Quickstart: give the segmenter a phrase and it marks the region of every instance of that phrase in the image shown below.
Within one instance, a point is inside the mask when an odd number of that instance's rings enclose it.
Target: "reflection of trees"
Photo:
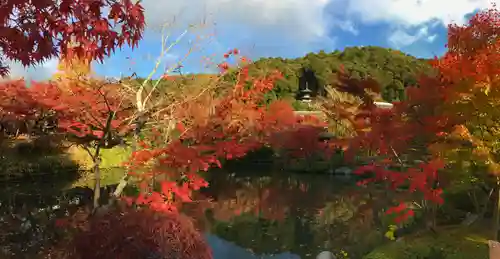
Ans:
[[[56,226],[55,222],[58,218],[62,218],[75,212],[77,208],[76,203],[80,202],[83,197],[70,197],[59,190],[53,188],[54,184],[50,183],[44,184],[34,183],[36,184],[23,184],[23,188],[15,188],[18,187],[4,188],[0,193],[0,197],[5,201],[0,204],[0,242],[2,250],[0,254],[12,258],[9,256],[22,255],[30,256],[36,254],[45,248],[54,245],[62,236],[61,228]]]
[[[336,251],[343,249],[354,254],[370,247],[383,240],[383,233],[378,216],[383,203],[373,199],[367,194],[360,194],[359,189],[352,193],[349,187],[327,177],[321,176],[248,178],[244,179],[228,178],[222,180],[222,176],[217,179],[212,179],[212,186],[208,191],[215,201],[211,205],[214,222],[211,229],[219,236],[258,253],[275,253],[285,251],[289,251],[300,254],[305,257],[312,256],[318,251],[325,249],[330,249]]]
[[[367,194],[362,195],[339,195],[336,199],[326,203],[325,206],[317,216],[312,224],[313,228],[315,243],[333,250],[345,249],[353,258],[357,258],[370,250],[384,240],[383,238],[385,230],[378,218],[382,207],[379,201],[374,200]]]
[[[331,188],[332,182],[318,181],[304,181],[300,179],[285,177],[262,177],[250,179],[251,178],[241,179],[234,178],[220,179],[213,179],[213,183],[208,191],[210,195],[214,197],[214,202],[212,205],[215,220],[229,220],[236,215],[248,213],[252,213],[266,219],[275,220],[282,220],[288,215],[302,215],[307,212],[313,212],[322,207],[325,201],[328,197],[327,193]],[[314,186],[322,183],[323,186]]]
[[[247,248],[257,253],[279,253],[282,251],[291,251],[299,244],[295,238],[300,230],[296,228],[295,224],[296,222],[290,218],[280,221],[267,220],[256,216],[252,214],[243,214],[227,222],[225,221],[219,221],[215,223],[212,229],[219,237],[232,241],[245,248]]]
[[[301,251],[307,252],[306,245],[313,237],[307,234],[311,232],[309,226],[310,219],[325,202],[329,188],[325,188],[330,183],[323,181],[315,181],[311,179],[305,181],[288,177],[266,177],[241,179],[233,178],[225,178],[221,176],[216,179],[212,179],[212,183],[208,191],[214,199],[211,207],[215,221],[211,229],[219,236],[258,253],[277,253],[281,251],[296,251],[302,247]],[[326,184],[318,189],[317,184]]]
[[[68,200],[62,193],[64,189],[77,179],[80,175],[79,167],[66,154],[63,146],[60,142],[59,137],[50,135],[37,138],[23,136],[1,143],[0,152],[0,258],[31,258],[30,256],[37,253],[44,247],[48,246],[57,239],[58,233],[54,228],[54,222],[55,218],[63,216],[65,212],[63,203]]]

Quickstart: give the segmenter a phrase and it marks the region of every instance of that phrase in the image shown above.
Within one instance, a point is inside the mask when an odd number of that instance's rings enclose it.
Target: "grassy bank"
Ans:
[[[8,183],[49,182],[64,182],[65,189],[76,186],[93,186],[94,181],[93,176],[89,172],[93,164],[91,159],[87,152],[83,148],[76,146],[72,146],[67,148],[40,146],[35,141],[24,138],[2,143],[0,158],[0,182]],[[117,183],[124,173],[122,165],[129,157],[131,152],[129,148],[123,147],[115,147],[115,148],[102,150],[101,175],[101,183],[105,185]]]
[[[100,179],[101,181],[101,185],[108,185],[117,184],[124,174],[125,170],[122,165],[129,157],[132,149],[124,147],[116,147],[111,149],[103,149],[102,151],[101,171],[102,171]],[[85,172],[72,186],[85,186],[92,187],[94,183],[94,176],[90,172],[93,162],[85,149],[75,146],[67,150],[70,159],[79,165]]]
[[[485,243],[488,231],[487,227],[481,227],[467,228],[460,226],[452,226],[441,229],[438,233],[427,232],[405,237],[400,240],[394,241],[384,246],[379,247],[364,257],[362,259],[398,259],[402,258],[411,259],[472,259],[489,259],[488,247]]]

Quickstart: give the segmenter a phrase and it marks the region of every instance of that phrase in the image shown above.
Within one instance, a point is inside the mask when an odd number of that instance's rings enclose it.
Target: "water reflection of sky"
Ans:
[[[213,251],[213,258],[216,259],[300,259],[301,257],[297,255],[289,253],[284,253],[272,255],[257,255],[248,250],[238,246],[235,244],[228,241],[222,239],[210,234],[206,234],[206,238],[209,244]]]
[[[219,172],[216,176],[212,175],[209,188],[203,193],[211,198],[210,213],[205,214],[205,219],[212,218],[201,228],[208,232],[207,239],[214,252],[214,259],[239,258],[257,259],[266,258],[287,259],[314,258],[319,252],[327,250],[338,254],[342,250],[346,251],[352,256],[358,256],[366,252],[358,246],[364,243],[367,249],[380,242],[383,235],[375,225],[371,207],[375,201],[358,191],[358,195],[353,194],[353,188],[359,189],[352,181],[338,179],[323,175],[299,175],[281,174],[270,176],[253,176],[235,177]],[[357,213],[360,208],[364,213]]]

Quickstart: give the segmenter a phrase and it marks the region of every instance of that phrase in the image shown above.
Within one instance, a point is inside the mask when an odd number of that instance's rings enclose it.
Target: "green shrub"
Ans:
[[[297,100],[293,100],[292,102],[291,100],[291,104],[294,110],[301,111],[309,111],[316,110],[310,104],[302,102],[302,101]]]
[[[11,156],[0,158],[0,173],[2,181],[22,179],[45,179],[55,177],[75,177],[75,174],[79,172],[79,167],[68,158],[60,155],[45,155],[47,156],[29,157],[21,158],[23,157]]]
[[[472,258],[477,259],[488,259],[488,247],[484,244],[471,241],[466,239],[467,234],[464,230],[454,229],[447,229],[437,235],[428,234],[417,237],[408,237],[402,240],[392,242],[376,249],[362,259],[398,259],[402,258],[409,259],[468,259]]]

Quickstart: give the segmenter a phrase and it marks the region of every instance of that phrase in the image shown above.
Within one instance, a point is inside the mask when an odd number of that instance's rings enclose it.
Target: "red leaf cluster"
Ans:
[[[3,133],[11,136],[19,134],[36,135],[48,130],[52,131],[57,127],[56,122],[57,121],[55,111],[43,104],[40,100],[47,98],[52,98],[56,96],[57,90],[55,87],[49,86],[45,83],[33,82],[28,89],[24,80],[16,80],[14,81],[5,81],[0,83],[0,126]]]
[[[364,100],[359,113],[355,114],[353,121],[356,131],[356,136],[349,140],[345,153],[347,159],[353,159],[357,156],[375,155],[369,160],[367,165],[359,167],[354,173],[359,175],[371,174],[374,176],[358,183],[362,185],[374,182],[383,182],[392,190],[408,187],[408,192],[422,194],[425,199],[432,202],[440,203],[444,202],[440,196],[442,190],[438,184],[438,172],[445,166],[439,158],[430,156],[426,151],[426,147],[439,139],[438,132],[448,131],[452,125],[450,119],[446,116],[440,113],[438,107],[443,103],[443,93],[440,87],[436,87],[436,83],[441,82],[437,79],[422,77],[419,87],[407,87],[407,100],[395,104],[392,109],[377,108],[374,104],[374,100],[365,92],[376,89],[371,83],[360,83],[354,80],[342,81],[340,83],[355,84],[350,92],[360,97]],[[393,209],[387,210],[401,215],[396,220],[403,220],[414,214],[409,208],[404,212]]]
[[[47,82],[33,82],[29,88],[22,79],[17,81],[7,81],[0,84],[0,123],[5,131],[24,129],[20,133],[39,133],[27,130],[23,125],[31,124],[50,119],[57,124],[59,130],[83,141],[101,140],[104,136],[104,132],[108,131],[122,136],[131,130],[127,123],[132,111],[127,100],[120,95],[118,86],[111,84],[105,84],[94,87],[82,85],[76,83],[63,87],[55,83]],[[113,114],[109,130],[106,129],[107,119]]]
[[[395,219],[393,220],[397,223],[403,222],[405,221],[409,219],[407,218],[414,216],[414,211],[410,209],[403,203],[399,204],[399,205],[388,209],[386,212],[387,215],[396,215]]]
[[[166,145],[158,143],[134,152],[130,161],[131,175],[138,177],[143,181],[150,183],[153,177],[160,180],[161,190],[157,191],[148,184],[144,184],[141,189],[141,194],[136,198],[127,198],[128,201],[138,204],[148,204],[152,209],[175,212],[180,204],[192,201],[191,191],[208,186],[207,182],[201,177],[200,172],[206,171],[213,166],[220,167],[224,161],[243,157],[250,151],[271,143],[275,133],[299,128],[301,119],[295,115],[290,105],[280,101],[273,103],[267,108],[264,104],[265,93],[273,89],[275,80],[279,78],[281,74],[275,73],[263,78],[251,78],[248,74],[248,68],[244,67],[240,70],[238,82],[234,87],[232,91],[213,100],[214,106],[209,109],[206,103],[188,102],[184,107],[180,107],[177,117],[182,119],[177,124],[177,130],[182,133],[180,137]],[[209,111],[199,118],[192,112],[197,110]],[[153,163],[153,169],[148,169]],[[200,108],[193,108],[193,105]]]
[[[51,90],[51,95],[38,98],[38,101],[44,106],[54,110],[57,114],[59,128],[64,131],[80,139],[85,138],[88,140],[101,140],[106,132],[109,132],[123,136],[129,133],[133,129],[129,124],[129,119],[132,115],[133,109],[128,99],[124,96],[120,94],[121,86],[104,82],[89,86],[74,83],[64,87],[60,87],[55,84],[50,84],[45,86]],[[107,129],[108,118],[110,123],[110,128]]]
[[[75,56],[101,60],[112,53],[116,46],[121,47],[125,42],[133,47],[137,45],[142,36],[144,28],[144,11],[140,3],[130,0],[63,0],[59,1],[49,0],[11,0],[3,2],[0,8],[0,46],[5,58],[20,62],[26,66],[36,64],[61,54],[70,57]],[[0,75],[8,75],[8,68],[4,63],[0,63]],[[102,15],[105,9],[109,10],[107,17]]]
[[[103,215],[97,215],[93,217],[86,223],[85,230],[78,233],[68,247],[71,257],[66,258],[94,259],[95,258],[121,258],[125,259],[146,258],[170,258],[189,259],[193,258],[206,259],[212,259],[212,251],[202,235],[188,218],[179,214],[169,214],[159,213],[146,209],[140,210],[126,209],[122,211],[113,211]]]
[[[500,12],[495,7],[475,14],[466,25],[450,25],[448,33],[448,51],[443,57],[435,59],[432,63],[438,75],[422,76],[416,87],[407,87],[407,100],[393,104],[394,108],[389,110],[376,107],[367,91],[378,91],[371,81],[359,81],[340,76],[340,89],[360,97],[363,101],[360,112],[354,116],[353,123],[357,130],[357,135],[350,142],[347,153],[351,158],[358,155],[374,154],[375,158],[365,166],[357,169],[356,174],[372,173],[374,177],[359,184],[364,184],[375,181],[388,183],[392,189],[407,186],[410,193],[421,193],[426,200],[438,203],[444,202],[440,195],[442,191],[438,172],[447,165],[439,157],[428,149],[433,144],[442,142],[444,138],[460,127],[472,115],[466,111],[449,110],[451,106],[471,93],[470,87],[489,87],[498,81],[500,52],[500,44],[497,39],[500,31]],[[401,205],[387,211],[391,213],[401,214],[399,220],[403,220],[412,215],[411,210]]]

